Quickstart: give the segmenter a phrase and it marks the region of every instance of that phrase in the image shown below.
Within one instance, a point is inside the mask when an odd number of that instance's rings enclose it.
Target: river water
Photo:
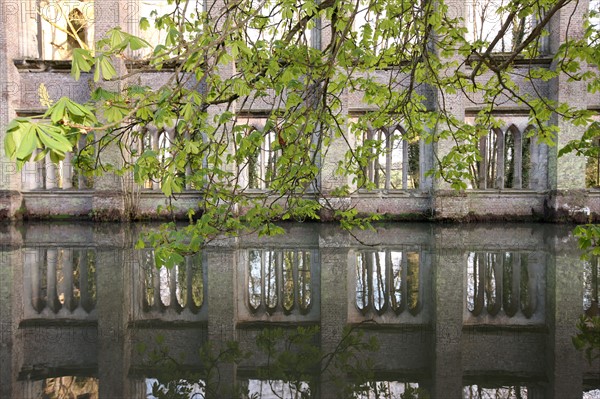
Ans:
[[[45,223],[0,226],[1,259],[0,268],[0,398],[119,398],[186,397],[204,398],[600,398],[600,361],[589,362],[573,343],[582,315],[599,315],[598,292],[600,268],[598,259],[582,260],[570,226],[543,224],[389,224],[351,235],[330,224],[285,224],[286,235],[267,238],[250,235],[211,242],[205,250],[172,269],[155,269],[152,250],[133,249],[140,231],[153,226],[126,224]]]

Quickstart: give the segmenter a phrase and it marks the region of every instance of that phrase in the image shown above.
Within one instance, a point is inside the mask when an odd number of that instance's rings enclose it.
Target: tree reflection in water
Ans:
[[[44,399],[77,399],[81,398],[92,399],[98,399],[99,395],[99,390],[98,379],[91,377],[67,376],[63,376],[61,377],[47,378],[42,382],[43,386],[42,390]]]
[[[248,250],[248,265],[247,282],[248,286],[247,297],[248,307],[252,313],[265,312],[271,315],[276,312],[280,311],[287,315],[296,312],[303,315],[309,312],[312,305],[311,279],[312,261],[310,251],[301,250],[282,249],[284,250]]]
[[[322,397],[321,391],[323,386],[328,386],[328,393],[333,386],[337,397],[358,399],[411,398],[430,398],[429,393],[415,382],[397,381],[377,381],[372,358],[379,350],[377,341],[372,337],[367,339],[359,326],[346,328],[333,351],[326,352],[321,349],[319,342],[320,328],[316,326],[290,328],[264,328],[257,336],[255,353],[244,349],[236,342],[229,342],[218,353],[209,343],[200,350],[199,356],[202,361],[202,367],[193,368],[184,364],[171,354],[160,336],[150,351],[142,345],[139,349],[144,358],[146,374],[147,398],[189,398],[222,397],[264,399],[288,399]],[[236,364],[241,385],[233,387],[220,386],[220,368]],[[258,358],[267,360],[261,367],[248,366],[248,359],[254,360]]]
[[[386,250],[384,251],[362,251],[356,254],[356,306],[364,315],[373,312],[380,316],[389,310],[398,315],[407,309],[412,315],[416,315],[421,309],[419,288],[420,282],[420,256],[418,252]]]
[[[183,264],[177,265],[170,269],[163,267],[158,270],[155,266],[153,250],[141,250],[139,254],[143,277],[144,302],[143,306],[146,311],[171,308],[179,313],[188,308],[193,314],[197,313],[204,303],[204,272],[201,254],[186,256]]]
[[[463,390],[463,398],[468,399],[516,399],[527,398],[528,396],[527,388],[520,386],[506,386],[491,388],[487,388],[476,385],[465,386]]]
[[[473,316],[481,316],[485,315],[498,316],[503,309],[506,316],[511,317],[517,315],[519,311],[528,319],[532,317],[537,308],[535,279],[530,276],[530,267],[527,253],[509,252],[480,252],[476,253],[470,252],[467,259],[467,308]]]

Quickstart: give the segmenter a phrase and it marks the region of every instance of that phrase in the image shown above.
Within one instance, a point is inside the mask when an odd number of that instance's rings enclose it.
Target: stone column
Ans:
[[[23,42],[18,37],[22,23],[21,18],[24,18],[19,7],[26,4],[22,2],[7,2],[0,3],[0,127],[0,219],[13,218],[21,205],[21,174],[17,171],[15,163],[6,158],[4,146],[5,129],[8,124],[16,115],[15,109],[19,107],[20,77],[13,63],[13,59],[18,57],[20,46],[14,44]]]
[[[437,229],[435,241],[437,254],[434,258],[433,268],[434,272],[433,282],[434,292],[434,332],[433,371],[432,398],[457,398],[462,397],[462,343],[463,311],[465,304],[465,283],[466,257],[462,249],[456,249],[462,245],[452,245],[454,236],[456,238],[455,230],[450,228]]]
[[[104,173],[103,175],[94,178],[94,187],[95,191],[92,201],[92,210],[94,219],[102,221],[119,220],[125,216],[125,205],[122,178],[113,173]],[[95,3],[94,16],[95,14],[94,41],[97,41],[104,37],[107,31],[117,26],[126,26],[129,8],[127,0],[109,0]],[[105,165],[110,164],[119,169],[123,162],[121,153],[115,144],[104,148],[100,156],[100,161]],[[120,81],[110,82],[99,81],[98,86],[110,91],[120,91],[124,82]],[[112,59],[118,76],[125,74],[126,69],[122,60]],[[103,115],[98,115],[98,120],[103,120]]]
[[[437,97],[437,101],[434,106],[438,108],[443,107],[442,111],[446,112],[461,122],[465,120],[465,115],[464,96],[460,92],[452,94],[444,91],[440,91],[431,94]],[[445,3],[448,9],[449,18],[466,18],[465,0],[450,0]],[[451,138],[450,139],[442,140],[437,143],[436,149],[438,158],[444,158],[455,144]],[[435,183],[435,189],[446,190],[450,189],[449,184],[441,179],[438,179]],[[453,60],[462,61],[460,56],[457,54],[443,60],[449,62]],[[453,68],[445,72],[441,71],[442,75],[455,72]]]
[[[61,174],[61,180],[62,184],[61,188],[66,189],[71,189],[73,185],[72,183],[73,175],[72,153],[66,153],[65,158],[62,163]]]
[[[550,122],[557,125],[559,129],[556,145],[550,148],[549,155],[549,188],[561,190],[584,189],[586,185],[585,178],[586,158],[572,153],[563,156],[558,160],[557,151],[570,141],[576,139],[580,139],[586,127],[574,126],[556,113]],[[588,1],[584,0],[576,3],[570,3],[556,13],[549,24],[550,35],[549,40],[551,54],[555,54],[566,37],[577,39],[583,37],[583,18],[588,9]],[[586,108],[588,99],[585,81],[570,80],[570,77],[562,73],[558,77],[552,80],[550,86],[550,99],[561,103],[565,103],[572,107],[582,109]],[[575,205],[571,199],[570,205]],[[585,63],[581,67],[586,68]],[[556,205],[560,207],[560,203]]]

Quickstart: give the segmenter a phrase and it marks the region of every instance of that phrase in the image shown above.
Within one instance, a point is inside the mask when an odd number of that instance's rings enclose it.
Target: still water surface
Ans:
[[[590,363],[571,344],[581,315],[599,315],[599,261],[582,261],[569,227],[537,224],[478,224],[460,225],[398,224],[379,226],[376,232],[361,232],[355,237],[330,225],[286,224],[287,235],[271,238],[246,237],[217,241],[171,270],[155,269],[152,251],[132,249],[143,225],[30,223],[0,227],[1,258],[0,269],[0,398],[150,398],[155,397],[276,398],[600,398],[600,362]]]

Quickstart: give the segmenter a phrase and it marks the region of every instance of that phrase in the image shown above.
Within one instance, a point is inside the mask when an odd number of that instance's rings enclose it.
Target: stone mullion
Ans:
[[[519,132],[517,133],[513,132],[514,144],[514,148],[513,163],[514,167],[512,187],[518,189],[524,188],[522,183],[523,177],[523,154],[524,140],[527,140],[525,132]]]
[[[478,181],[478,189],[487,189],[487,169],[488,165],[487,148],[488,137],[485,136],[480,139],[479,146],[479,150],[481,157],[478,167],[478,174],[479,172]]]
[[[409,163],[409,143],[406,139],[399,138],[402,148],[402,189],[408,189],[408,185]]]
[[[498,130],[489,134],[496,134],[496,178],[495,184],[497,189],[503,189],[505,184],[505,135],[502,131]]]
[[[394,142],[393,132],[388,131],[386,135],[386,163],[385,167],[386,169],[385,184],[384,188],[388,191],[391,187],[391,176],[392,164],[393,160],[392,153]]]

